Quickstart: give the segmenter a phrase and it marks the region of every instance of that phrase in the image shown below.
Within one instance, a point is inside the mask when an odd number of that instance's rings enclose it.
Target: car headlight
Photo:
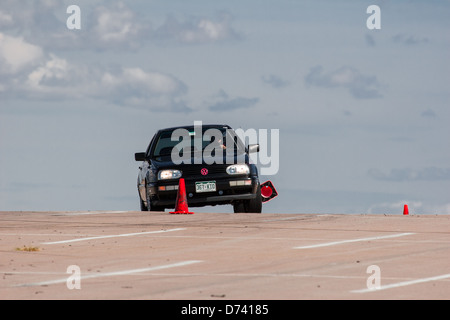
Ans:
[[[162,170],[158,172],[158,178],[159,180],[174,179],[180,178],[182,174],[180,170],[169,169],[167,170]]]
[[[248,165],[244,164],[239,164],[235,165],[231,165],[227,167],[226,172],[231,175],[248,174],[249,174],[250,171]]]

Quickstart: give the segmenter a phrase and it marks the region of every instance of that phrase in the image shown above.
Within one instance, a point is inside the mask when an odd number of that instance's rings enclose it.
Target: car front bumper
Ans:
[[[185,183],[187,200],[189,206],[197,206],[231,204],[238,201],[254,199],[256,194],[259,183],[258,179],[254,177],[235,177],[237,178],[220,179],[216,179],[216,191],[208,192],[196,192],[195,182],[210,181],[206,180],[185,179]],[[176,198],[178,191],[178,180],[167,182],[159,181],[155,183],[151,183],[147,187],[150,192],[150,197],[153,205],[158,206],[162,206],[170,208],[175,206]]]

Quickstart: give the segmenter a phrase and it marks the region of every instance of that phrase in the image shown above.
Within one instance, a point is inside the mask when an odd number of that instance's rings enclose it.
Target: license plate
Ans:
[[[212,192],[216,191],[216,182],[214,181],[204,181],[200,182],[197,182],[195,183],[196,187],[196,193],[207,192]]]

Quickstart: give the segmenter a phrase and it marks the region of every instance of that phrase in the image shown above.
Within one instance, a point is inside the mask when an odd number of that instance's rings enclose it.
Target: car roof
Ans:
[[[201,127],[204,128],[226,128],[231,129],[231,127],[229,125],[225,124],[202,124]],[[179,126],[160,129],[157,131],[171,131],[177,129],[191,129],[195,127],[194,125],[186,125],[184,126]]]

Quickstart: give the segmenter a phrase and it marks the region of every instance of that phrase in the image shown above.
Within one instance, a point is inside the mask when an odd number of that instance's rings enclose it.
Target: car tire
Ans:
[[[262,211],[262,203],[261,188],[259,184],[256,192],[256,196],[254,199],[248,200],[244,202],[244,208],[246,213],[261,213]]]
[[[233,204],[233,209],[234,213],[261,213],[262,211],[262,202],[261,189],[259,185],[256,192],[256,196],[254,199],[235,202]]]
[[[164,211],[164,207],[156,206],[152,205],[152,202],[148,190],[146,190],[146,194],[147,206],[146,205],[147,211]]]
[[[233,209],[234,213],[245,213],[245,207],[243,202],[240,201],[238,202],[233,203]]]
[[[147,207],[142,199],[140,199],[140,207],[141,211],[148,211]]]

